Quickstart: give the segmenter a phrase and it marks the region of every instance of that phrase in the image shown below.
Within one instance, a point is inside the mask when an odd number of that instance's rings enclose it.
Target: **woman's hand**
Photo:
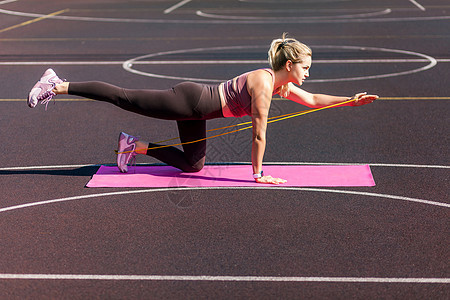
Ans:
[[[380,97],[377,95],[367,95],[366,91],[365,93],[359,93],[354,96],[353,99],[357,99],[352,103],[352,106],[359,106],[371,103]]]
[[[288,181],[280,178],[273,178],[272,176],[268,175],[267,175],[256,179],[254,180],[258,183],[269,184],[277,184],[277,185],[281,183],[285,183]]]

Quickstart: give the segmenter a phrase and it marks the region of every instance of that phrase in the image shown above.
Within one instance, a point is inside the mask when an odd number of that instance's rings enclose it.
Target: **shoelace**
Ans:
[[[55,95],[56,97],[56,94],[51,90],[49,90],[44,93],[45,94],[40,95],[37,99],[41,104],[45,104],[46,105],[45,110],[47,110],[48,103],[52,100]]]
[[[140,137],[136,136],[137,137],[131,137],[131,143],[130,141],[129,145],[135,144],[134,148],[131,152],[127,152],[129,153],[129,155],[126,162],[127,165],[130,165],[130,167],[134,166],[134,173],[136,172],[137,158],[136,159],[137,154],[136,149],[136,142],[139,141]],[[128,145],[128,141],[127,139],[127,143]]]
[[[43,94],[37,98],[38,102],[41,102],[41,104],[45,104],[46,105],[45,110],[47,110],[48,104],[52,99],[55,101],[53,98],[57,94],[52,91],[54,87],[55,87],[57,83],[53,80],[49,80],[49,84],[50,82],[52,85],[52,89],[48,90]],[[62,81],[60,82],[66,82],[66,79],[63,79],[55,78]]]

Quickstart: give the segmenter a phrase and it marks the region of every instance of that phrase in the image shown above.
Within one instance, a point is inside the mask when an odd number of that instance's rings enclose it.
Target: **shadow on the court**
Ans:
[[[98,170],[99,166],[85,166],[72,169],[49,169],[27,170],[0,170],[0,176],[3,175],[43,175],[66,176],[93,176]]]

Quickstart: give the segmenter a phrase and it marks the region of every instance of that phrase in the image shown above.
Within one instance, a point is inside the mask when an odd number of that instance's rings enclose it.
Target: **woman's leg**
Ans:
[[[128,90],[102,82],[84,82],[80,83],[66,83],[60,84],[55,87],[54,92],[58,94],[63,94],[67,93],[80,96],[91,99],[109,102],[129,111],[132,111],[140,114],[163,119],[186,119],[199,117],[195,109],[199,102],[202,91],[202,86],[197,84],[189,83],[183,83],[176,86],[172,89],[163,91],[155,90]],[[180,169],[185,172],[199,172],[203,167],[205,162],[206,146],[206,140],[183,145],[184,152],[174,147],[169,147],[150,150],[145,149],[161,146],[157,144],[141,142],[136,142],[136,148],[135,152],[141,154],[145,153],[167,164]],[[195,141],[206,137],[206,120],[178,120],[177,122],[180,139],[182,143]],[[220,110],[220,102],[216,101],[217,108],[212,106],[206,110]]]
[[[139,89],[126,89],[103,82],[93,81],[91,82],[70,82],[63,84],[57,85],[54,90],[57,93],[66,93],[91,99],[108,102],[128,111],[151,117],[162,119],[173,120],[202,119],[202,115],[195,110],[202,94],[202,85],[189,82],[180,83],[171,89],[163,90]]]
[[[175,147],[169,147],[150,150],[147,150],[146,154],[155,158],[169,165],[177,168],[185,172],[199,172],[203,167],[205,162],[206,150],[206,139],[198,142],[182,145],[184,152]],[[182,143],[194,141],[206,138],[206,120],[189,120],[187,121],[177,121],[178,128],[180,139]],[[139,144],[138,141],[136,151],[138,153],[143,153],[144,144]],[[160,146],[159,144],[149,143],[147,148],[157,147]]]

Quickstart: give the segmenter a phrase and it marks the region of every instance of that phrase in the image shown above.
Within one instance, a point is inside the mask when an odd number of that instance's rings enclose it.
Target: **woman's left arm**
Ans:
[[[258,176],[254,178],[256,182],[261,183],[278,184],[287,182],[285,180],[268,175],[264,175],[262,172],[262,168],[263,158],[266,146],[266,136],[267,122],[272,96],[273,87],[271,75],[264,71],[256,71],[256,72],[248,76],[247,84],[247,88],[251,96],[252,124],[252,164],[253,174]]]
[[[358,93],[351,97],[334,96],[330,95],[320,94],[314,94],[307,92],[291,83],[290,84],[290,94],[286,98],[293,101],[306,106],[313,108],[318,108],[340,103],[353,99],[355,99],[355,101],[341,105],[344,106],[358,106],[368,104],[374,101],[380,97],[377,95],[369,95],[366,93]]]

